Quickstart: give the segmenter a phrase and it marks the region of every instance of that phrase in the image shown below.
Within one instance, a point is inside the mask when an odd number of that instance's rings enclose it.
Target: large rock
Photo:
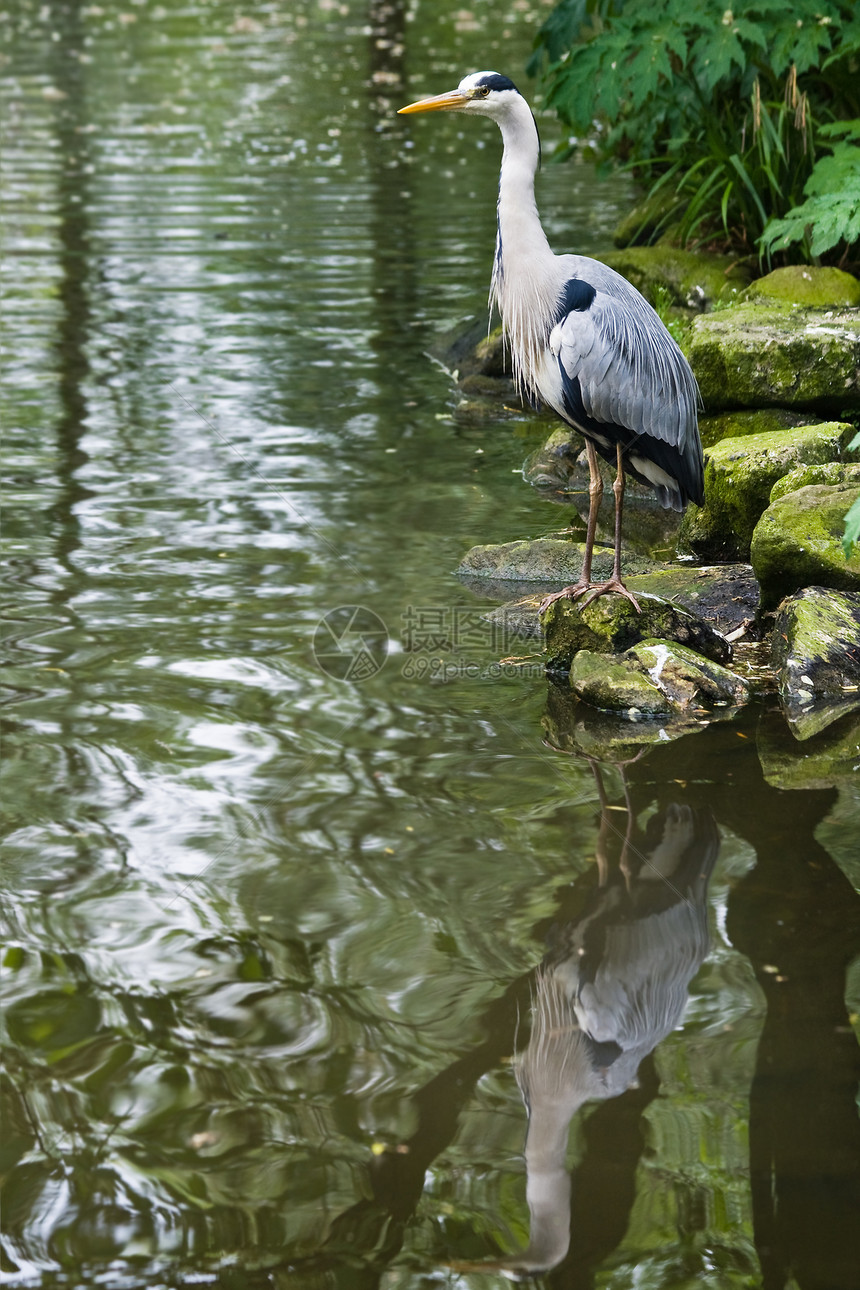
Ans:
[[[705,507],[688,506],[682,522],[680,537],[696,554],[711,559],[747,559],[754,528],[768,505],[774,484],[784,475],[801,465],[820,465],[841,459],[854,434],[854,428],[847,422],[827,422],[721,440],[709,450],[705,470]]]
[[[815,585],[807,588],[782,603],[776,616],[772,641],[772,656],[784,711],[802,738],[818,732],[848,710],[860,706],[860,593],[835,591]]]
[[[644,716],[659,716],[671,712],[704,711],[714,706],[735,706],[746,701],[750,692],[745,682],[726,669],[674,641],[650,639],[641,641],[620,655],[612,658],[586,650],[579,651],[572,660],[569,679],[571,687],[581,700],[598,709],[617,713],[637,720]]]
[[[849,409],[860,409],[860,309],[843,307],[819,310],[747,302],[713,314],[694,318],[687,352],[707,408],[760,407],[774,404],[840,414]]]
[[[581,649],[573,658],[570,670],[570,685],[577,697],[590,706],[604,712],[609,711],[635,720],[645,716],[667,715],[673,709],[670,701],[657,684],[625,654],[615,658]]]
[[[543,614],[541,620],[545,635],[548,667],[568,671],[575,655],[582,649],[599,654],[620,654],[643,639],[670,640],[688,647],[718,663],[725,664],[731,659],[730,643],[705,620],[669,601],[646,595],[638,596],[640,613],[625,598],[617,595],[606,595],[584,606],[581,600],[560,599],[553,602]]]
[[[809,485],[776,500],[765,511],[756,527],[751,544],[751,558],[754,572],[761,588],[761,606],[764,611],[775,608],[783,598],[804,587],[818,585],[846,591],[860,590],[860,552],[855,548],[847,559],[842,544],[845,514],[860,495],[860,484],[847,483],[832,485]]]

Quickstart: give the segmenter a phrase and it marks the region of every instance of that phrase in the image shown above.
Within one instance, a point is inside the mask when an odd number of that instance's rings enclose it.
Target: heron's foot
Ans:
[[[542,615],[548,607],[560,599],[574,599],[601,585],[586,581],[580,581],[547,596],[541,601],[537,611]]]
[[[636,598],[625,586],[620,578],[612,577],[605,582],[597,583],[586,581],[578,582],[546,597],[539,605],[539,614],[543,614],[548,607],[559,599],[565,598],[573,600],[581,596],[587,596],[582,603],[583,608],[605,594],[620,594],[630,601],[637,613],[641,613],[641,608]]]
[[[619,594],[626,598],[632,605],[637,613],[641,613],[641,607],[637,599],[626,587],[620,578],[613,576],[605,582],[594,587],[582,604],[583,608],[605,594]]]

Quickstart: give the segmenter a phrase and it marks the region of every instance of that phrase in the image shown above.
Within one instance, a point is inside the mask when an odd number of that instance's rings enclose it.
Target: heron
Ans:
[[[542,227],[535,200],[534,179],[540,163],[540,139],[532,110],[511,80],[495,71],[481,71],[465,76],[456,89],[403,106],[399,114],[445,111],[489,117],[500,127],[503,143],[497,206],[497,235],[489,303],[498,309],[512,361],[513,375],[522,394],[536,405],[545,404],[584,437],[590,477],[585,551],[579,580],[542,600],[541,612],[557,599],[584,597],[583,606],[608,593],[622,594],[640,612],[639,602],[623,583],[621,568],[621,532],[625,474],[653,487],[661,506],[681,512],[689,500],[701,506],[704,500],[703,457],[698,428],[699,390],[689,364],[653,308],[623,276],[591,257],[553,253]],[[593,550],[603,483],[598,464],[598,453],[615,466],[615,549],[612,575],[604,582],[592,582]]]

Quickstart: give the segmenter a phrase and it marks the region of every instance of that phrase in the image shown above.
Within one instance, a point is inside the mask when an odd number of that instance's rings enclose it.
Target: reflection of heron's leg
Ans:
[[[634,816],[629,789],[626,779],[622,773],[622,786],[626,803],[627,821],[619,863],[619,867],[624,876],[627,889],[629,892],[633,875],[629,860],[629,852],[631,845],[634,826]]]
[[[595,848],[595,856],[598,864],[599,886],[606,887],[609,876],[609,860],[607,850],[607,838],[610,826],[608,816],[608,801],[604,786],[601,772],[599,766],[591,760],[590,765],[595,779],[600,803],[600,823]]]

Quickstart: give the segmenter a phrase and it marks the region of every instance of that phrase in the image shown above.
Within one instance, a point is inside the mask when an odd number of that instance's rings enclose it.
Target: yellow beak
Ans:
[[[449,110],[462,107],[469,102],[468,96],[458,91],[450,91],[440,95],[423,99],[398,109],[398,114],[409,114],[442,110]]]

